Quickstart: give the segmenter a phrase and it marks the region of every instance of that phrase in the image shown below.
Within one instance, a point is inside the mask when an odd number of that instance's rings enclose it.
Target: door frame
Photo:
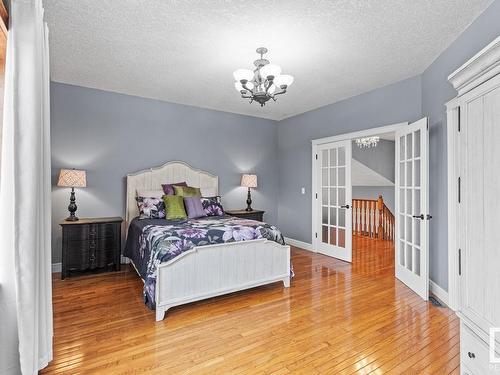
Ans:
[[[312,187],[311,192],[312,214],[311,236],[312,240],[312,252],[318,252],[316,250],[319,238],[317,236],[317,217],[318,213],[316,201],[318,187],[317,184],[317,160],[318,146],[323,144],[354,139],[359,138],[373,136],[380,134],[394,132],[410,124],[407,122],[403,122],[390,125],[383,126],[357,131],[311,140],[312,148]]]

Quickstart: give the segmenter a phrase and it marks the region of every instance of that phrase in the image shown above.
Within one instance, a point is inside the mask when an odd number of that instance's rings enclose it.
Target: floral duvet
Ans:
[[[283,236],[279,229],[274,226],[261,222],[228,216],[215,216],[181,221],[169,221],[162,219],[141,219],[136,218],[130,223],[124,255],[131,259],[144,282],[144,300],[148,307],[154,309],[155,301],[156,270],[159,264],[169,261],[184,252],[198,246],[250,240],[264,238],[285,245]]]

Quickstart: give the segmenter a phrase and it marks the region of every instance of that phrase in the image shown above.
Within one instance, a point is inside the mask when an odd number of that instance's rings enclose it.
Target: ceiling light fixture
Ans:
[[[260,55],[260,59],[254,60],[255,70],[245,69],[238,69],[232,73],[236,81],[234,85],[236,89],[241,94],[242,98],[249,99],[251,104],[254,101],[258,102],[262,108],[268,100],[272,99],[276,102],[276,96],[286,93],[288,87],[293,83],[294,79],[292,75],[281,74],[281,69],[278,65],[270,64],[269,60],[262,58],[268,51],[266,47],[260,47],[255,51]]]
[[[373,136],[371,137],[367,137],[355,139],[356,144],[361,148],[369,148],[376,147],[380,139],[381,138],[377,136]]]

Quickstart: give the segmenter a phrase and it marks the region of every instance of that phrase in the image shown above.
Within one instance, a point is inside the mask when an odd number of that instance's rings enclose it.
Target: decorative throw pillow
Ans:
[[[140,215],[138,219],[144,219],[149,218],[158,219],[165,218],[166,214],[165,213],[165,205],[163,199],[144,197],[136,197],[137,202]]]
[[[224,209],[223,209],[220,196],[216,196],[214,197],[205,197],[201,198],[201,202],[206,215],[207,216],[220,216],[224,215]]]
[[[136,194],[138,197],[142,197],[155,198],[162,199],[162,197],[164,194],[163,190],[155,190],[138,189],[136,190]]]
[[[174,186],[175,195],[178,195],[184,197],[201,197],[201,193],[199,188],[186,186]]]
[[[164,195],[163,200],[165,205],[166,213],[166,219],[171,220],[186,219],[187,215],[184,206],[184,201],[182,196],[172,195]]]
[[[206,216],[206,214],[203,208],[200,197],[184,197],[184,203],[186,211],[188,218],[198,218]]]
[[[185,182],[178,182],[180,183],[168,184],[162,184],[163,192],[164,190],[165,195],[175,195],[174,186],[187,186],[187,183]]]

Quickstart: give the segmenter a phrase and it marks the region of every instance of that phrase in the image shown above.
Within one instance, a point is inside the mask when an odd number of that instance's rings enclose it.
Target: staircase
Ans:
[[[393,214],[385,204],[381,194],[377,200],[363,199],[352,199],[352,226],[353,234],[378,239],[394,241],[395,231],[395,220]]]

